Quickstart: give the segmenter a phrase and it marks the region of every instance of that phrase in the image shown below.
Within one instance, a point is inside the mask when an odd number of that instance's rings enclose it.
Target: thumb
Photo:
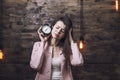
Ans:
[[[72,32],[72,28],[70,28],[69,33],[69,39],[72,44],[73,41]]]

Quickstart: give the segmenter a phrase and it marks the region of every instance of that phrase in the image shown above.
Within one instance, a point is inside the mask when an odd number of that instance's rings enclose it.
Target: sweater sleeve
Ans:
[[[40,69],[42,65],[44,54],[43,50],[44,52],[44,43],[39,42],[35,42],[33,46],[31,57],[30,62],[30,67],[36,70],[40,70]]]
[[[84,61],[83,62],[83,57],[77,45],[77,43],[72,43],[71,46],[72,54],[70,58],[71,65],[75,66],[80,65],[82,65]]]

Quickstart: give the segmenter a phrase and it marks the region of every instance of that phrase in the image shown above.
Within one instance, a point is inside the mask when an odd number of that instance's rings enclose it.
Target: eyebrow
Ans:
[[[57,27],[61,28],[58,24],[56,27]],[[66,30],[64,29],[62,27],[62,30]]]

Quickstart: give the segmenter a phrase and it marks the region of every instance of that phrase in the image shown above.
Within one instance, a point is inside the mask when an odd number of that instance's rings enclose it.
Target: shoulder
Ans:
[[[42,43],[39,41],[35,42],[33,44],[34,46],[38,46]]]
[[[41,42],[40,41],[36,41],[36,42],[33,43],[35,44],[40,44]]]
[[[38,46],[43,45],[48,46],[48,42],[42,43],[44,42],[38,41],[36,42],[34,42],[34,46],[40,47]]]

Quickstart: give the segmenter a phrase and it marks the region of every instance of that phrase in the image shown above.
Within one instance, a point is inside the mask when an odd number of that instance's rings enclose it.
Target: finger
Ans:
[[[41,35],[39,35],[39,37],[41,41],[45,41],[45,38]]]
[[[40,35],[44,37],[44,33],[40,32]]]
[[[52,35],[49,35],[45,38],[47,39]]]
[[[69,35],[71,38],[72,29],[71,27],[69,31]]]
[[[41,33],[41,29],[42,27],[41,25],[37,31],[38,35],[39,34]]]
[[[70,35],[72,32],[72,28],[70,28],[69,33]]]
[[[73,41],[72,30],[72,28],[70,28],[69,33],[69,39],[72,44]]]
[[[72,28],[70,28],[70,31],[72,31]]]
[[[44,34],[42,33],[37,34],[39,35],[40,39],[44,37]]]

